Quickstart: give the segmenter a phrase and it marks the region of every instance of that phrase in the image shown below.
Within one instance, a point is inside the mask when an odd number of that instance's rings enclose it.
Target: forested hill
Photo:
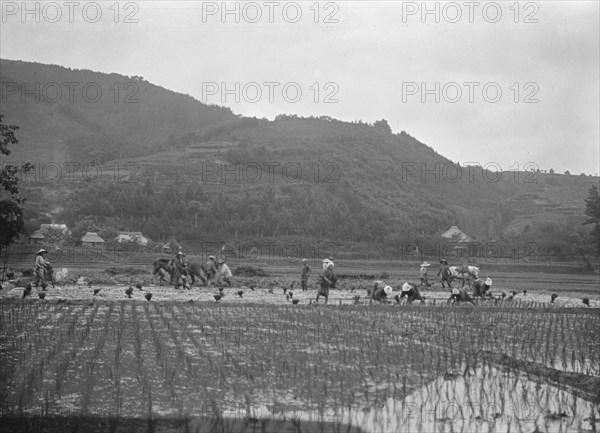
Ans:
[[[393,133],[384,119],[372,125],[361,122],[344,122],[326,117],[300,118],[283,114],[272,121],[233,115],[228,108],[207,106],[186,95],[174,93],[136,77],[72,70],[57,66],[2,60],[0,66],[3,93],[2,110],[8,123],[18,124],[19,149],[14,149],[14,159],[30,157],[39,163],[76,161],[81,167],[91,162],[104,169],[101,178],[70,176],[49,179],[42,174],[26,179],[28,225],[31,230],[50,220],[74,225],[92,220],[99,230],[138,230],[157,240],[172,237],[190,242],[212,239],[247,239],[290,236],[333,240],[356,245],[368,242],[398,247],[403,242],[439,239],[439,234],[455,224],[471,236],[482,241],[497,239],[548,239],[548,247],[562,253],[568,249],[567,236],[586,230],[581,225],[585,195],[598,178],[537,172],[488,172],[478,168],[460,167],[405,132]],[[23,101],[13,82],[34,90],[36,81],[50,93],[49,83],[82,83],[71,102],[64,93],[59,102],[37,101],[29,95]],[[84,83],[97,83],[105,97],[93,104],[81,96]],[[127,163],[127,174],[110,172],[108,168]],[[136,103],[125,103],[127,97],[136,98]]]
[[[79,160],[91,157],[101,162],[111,159],[139,155],[147,151],[157,144],[166,142],[171,137],[179,136],[183,131],[197,133],[235,118],[230,109],[202,104],[188,95],[179,94],[147,82],[143,78],[65,68],[60,66],[1,59],[0,64],[0,82],[2,94],[2,110],[7,116],[7,121],[18,124],[21,128],[19,136],[24,148],[14,150],[15,154],[21,155],[20,150],[26,150],[29,156],[43,155],[47,157],[51,155],[57,160]]]

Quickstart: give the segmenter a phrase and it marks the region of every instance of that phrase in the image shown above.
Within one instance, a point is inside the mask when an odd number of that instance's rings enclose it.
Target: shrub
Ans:
[[[257,276],[258,277],[268,277],[269,275],[265,270],[260,267],[247,265],[249,266],[242,266],[236,267],[233,273],[236,276],[253,277]]]
[[[146,270],[139,269],[132,267],[112,267],[105,269],[105,271],[104,272],[110,275],[124,274],[131,275],[147,274],[149,272]]]

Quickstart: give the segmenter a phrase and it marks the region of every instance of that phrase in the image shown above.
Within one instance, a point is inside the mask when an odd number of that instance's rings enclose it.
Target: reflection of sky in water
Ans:
[[[355,408],[351,410],[325,405],[308,405],[289,399],[273,405],[267,404],[242,405],[237,408],[223,408],[222,414],[224,418],[242,420],[248,417],[272,421],[288,421],[338,423],[368,432],[478,432],[541,432],[573,433],[592,430],[591,420],[592,414],[600,421],[600,407],[550,385],[537,383],[511,374],[506,374],[495,369],[478,369],[476,373],[466,377],[441,376],[401,400],[388,399],[379,407]]]

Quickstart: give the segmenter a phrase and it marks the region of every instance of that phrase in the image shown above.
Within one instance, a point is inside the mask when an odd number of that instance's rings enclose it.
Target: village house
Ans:
[[[457,243],[454,247],[456,257],[463,256],[468,249],[475,241],[474,239],[465,233],[461,230],[455,225],[453,225],[445,232],[441,236],[445,239],[449,240]]]
[[[36,245],[44,243],[45,238],[43,234],[44,230],[51,229],[55,229],[62,230],[65,235],[70,235],[71,233],[67,228],[66,224],[41,224],[39,229],[35,230],[29,237],[30,243]]]
[[[82,237],[81,241],[83,246],[96,247],[101,247],[105,242],[97,233],[93,232],[88,232]]]
[[[117,242],[126,242],[126,241],[139,243],[139,245],[146,246],[150,240],[150,239],[145,236],[140,232],[130,232],[120,231],[116,238]]]

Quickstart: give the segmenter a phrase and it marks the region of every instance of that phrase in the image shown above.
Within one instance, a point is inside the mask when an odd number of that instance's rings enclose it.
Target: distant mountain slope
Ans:
[[[128,77],[116,74],[108,74],[86,70],[73,70],[59,66],[1,59],[0,64],[0,83],[2,91],[2,111],[7,114],[6,120],[20,125],[20,140],[28,155],[54,155],[59,158],[83,158],[95,151],[101,161],[119,157],[139,155],[158,143],[164,142],[171,136],[178,136],[182,131],[200,133],[205,129],[236,118],[228,108],[205,105],[186,95],[179,94],[154,85],[138,77]],[[22,154],[20,149],[14,149],[16,155]]]
[[[51,65],[0,60],[0,79],[3,91],[1,110],[9,123],[19,124],[19,147],[10,158],[30,158],[36,161],[95,161],[106,166],[125,160],[135,165],[135,180],[153,184],[144,208],[135,212],[108,206],[115,197],[104,197],[114,191],[85,183],[39,183],[31,190],[40,201],[49,196],[60,201],[56,206],[65,211],[59,216],[72,223],[94,212],[126,229],[156,231],[155,236],[186,235],[185,224],[206,227],[224,237],[247,231],[271,236],[280,233],[348,239],[386,241],[396,244],[442,233],[454,223],[475,239],[488,240],[533,233],[530,228],[549,223],[579,230],[585,195],[597,178],[538,173],[493,172],[458,166],[405,132],[393,134],[384,120],[371,125],[361,122],[344,122],[326,117],[310,118],[282,115],[273,121],[236,116],[227,108],[205,105],[188,96],[175,93],[135,77],[76,70]],[[39,82],[41,101],[35,102],[35,95],[26,95],[24,103],[17,87],[24,83],[31,90]],[[56,103],[43,101],[44,89],[52,100],[52,83],[58,83],[64,94]],[[139,186],[117,191],[119,195],[147,194]],[[86,196],[91,202],[100,198],[108,200],[78,208],[78,197]],[[170,202],[170,191],[189,190],[191,184],[195,189]],[[104,92],[98,102],[89,102],[96,86]],[[201,189],[203,200],[192,210],[189,205]],[[80,83],[70,102],[67,83]],[[87,101],[80,92],[87,82],[90,94]],[[137,103],[123,102],[130,92]],[[282,167],[292,168],[284,174]],[[228,209],[223,215],[218,208]]]

